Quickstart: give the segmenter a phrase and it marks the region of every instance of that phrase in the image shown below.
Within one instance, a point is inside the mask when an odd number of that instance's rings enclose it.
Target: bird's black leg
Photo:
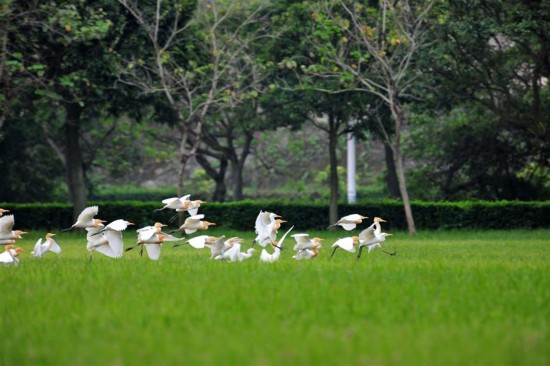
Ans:
[[[330,258],[332,258],[334,254],[338,247],[339,246],[335,246],[331,254]]]
[[[392,252],[388,252],[388,251],[383,250],[381,251],[391,256],[393,256],[397,254],[397,251]]]
[[[364,246],[359,246],[359,251],[357,256],[357,260],[359,260],[362,254],[362,249],[363,251]]]
[[[143,255],[143,251],[144,249],[142,244],[141,248],[140,253],[141,258]]]
[[[89,261],[92,261],[93,257],[93,251],[91,251],[90,254]]]

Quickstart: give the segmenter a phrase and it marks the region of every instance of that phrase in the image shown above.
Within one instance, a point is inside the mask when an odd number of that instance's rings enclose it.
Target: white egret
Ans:
[[[279,229],[282,223],[287,222],[278,218],[282,217],[272,212],[260,211],[256,219],[255,224],[255,232],[257,235],[254,242],[256,242],[263,247],[265,247],[273,242],[276,238]]]
[[[137,230],[138,236],[138,240],[135,246],[127,248],[126,251],[131,250],[137,246],[141,245],[140,255],[142,255],[144,245],[150,259],[154,260],[158,260],[160,256],[160,252],[162,245],[164,242],[184,240],[186,238],[178,238],[166,233],[162,232],[161,230],[165,225],[157,221],[154,226],[148,226]]]
[[[298,251],[307,249],[311,249],[318,246],[320,247],[320,242],[322,239],[317,237],[313,238],[310,238],[309,234],[303,233],[299,233],[301,234],[295,234],[291,236],[295,239],[296,243],[293,248],[294,251]]]
[[[190,194],[180,197],[175,197],[169,198],[162,200],[164,207],[155,210],[155,211],[159,211],[167,209],[173,209],[175,210],[185,208],[189,205],[190,199],[189,201],[190,195]]]
[[[102,253],[102,254],[112,258],[118,258],[122,257],[124,251],[123,246],[123,239],[121,231],[111,230],[105,230],[105,225],[101,224],[99,226],[86,228],[87,234],[87,249],[90,253],[90,260],[93,260],[93,252],[96,251]]]
[[[158,260],[160,256],[162,246],[164,242],[169,242],[183,240],[186,238],[178,238],[168,234],[162,233],[157,233],[147,239],[141,240],[137,245],[145,246],[146,251],[148,255],[151,260]],[[130,250],[131,248],[126,249]]]
[[[358,224],[362,223],[362,220],[367,219],[368,217],[357,214],[353,214],[342,217],[337,223],[330,225],[329,228],[335,226],[339,225],[343,227],[344,229],[348,231],[353,230],[356,226]]]
[[[23,234],[26,234],[27,232],[19,230],[13,230],[14,222],[14,215],[9,215],[0,217],[0,241],[7,241],[12,240],[21,239]],[[10,244],[8,241],[6,244]]]
[[[357,257],[358,260],[361,257],[362,251],[364,247],[368,247],[368,253],[369,253],[376,248],[380,248],[383,253],[393,256],[398,252],[390,252],[386,251],[381,248],[381,243],[384,242],[387,236],[391,236],[392,234],[381,232],[381,227],[380,222],[384,222],[386,221],[378,217],[375,217],[374,222],[370,227],[362,231],[359,235],[359,251]]]
[[[132,225],[136,225],[135,224],[126,220],[122,219],[118,219],[114,221],[113,221],[97,232],[95,235],[97,235],[100,233],[108,231],[115,231],[120,232],[126,230],[128,226]]]
[[[174,245],[173,247],[184,246],[182,245],[188,244],[192,246],[193,248],[198,249],[202,249],[206,247],[204,246],[211,245],[212,245],[217,238],[213,236],[203,235],[189,239],[184,243],[179,243]]]
[[[215,256],[214,259],[219,260],[223,260],[228,259],[232,261],[236,260],[237,255],[240,251],[240,245],[245,240],[238,237],[233,237],[224,241],[222,248],[222,254]],[[234,248],[238,247],[238,249]]]
[[[206,221],[202,221],[204,214],[199,214],[201,215],[196,215],[188,217],[184,222],[179,228],[179,229],[171,232],[180,231],[185,231],[186,234],[190,234],[194,233],[198,230],[207,230],[211,226],[217,224],[210,222]]]
[[[191,216],[194,216],[198,214],[198,210],[200,207],[202,203],[206,203],[206,201],[198,200],[192,200],[194,201],[189,201],[186,208],[184,208],[176,209],[177,212],[183,212],[187,211]]]
[[[46,253],[46,252],[50,251],[57,254],[63,251],[59,245],[53,238],[56,234],[51,233],[47,233],[45,237],[44,243],[42,243],[42,237],[37,241],[31,254],[35,257],[40,257]]]
[[[322,246],[319,244],[310,249],[306,249],[300,250],[291,258],[298,260],[306,259],[307,260],[312,259],[318,256],[319,250]]]
[[[15,248],[13,245],[9,244],[10,245],[6,245],[5,250],[4,252],[0,254],[0,264],[10,265],[14,265],[17,266],[19,262],[18,256],[23,250],[19,247]]]
[[[252,254],[256,251],[254,248],[249,248],[246,252],[242,252],[241,249],[241,242],[237,242],[232,245],[232,247],[225,251],[222,258],[227,259],[231,262],[240,262],[247,259],[251,258]]]
[[[225,235],[222,235],[214,240],[211,244],[205,244],[205,246],[209,248],[211,252],[211,256],[210,259],[215,259],[220,256],[223,256],[224,251],[228,248],[225,245]]]
[[[321,247],[321,238],[316,237],[310,239],[309,234],[295,234],[291,236],[297,241],[293,248],[297,253],[292,257],[297,260],[314,258],[318,255],[318,251]]]
[[[260,262],[265,262],[270,263],[278,261],[280,257],[280,253],[283,248],[282,245],[286,237],[294,227],[293,225],[281,238],[279,241],[274,240],[271,244],[271,245],[274,251],[272,254],[269,254],[265,248],[261,250],[260,258]]]
[[[98,206],[91,206],[84,209],[79,215],[76,222],[69,228],[61,230],[64,232],[68,231],[74,228],[80,228],[97,227],[101,225],[107,221],[98,219],[94,219],[98,212]]]
[[[334,248],[331,254],[330,258],[332,258],[338,248],[344,249],[345,250],[351,253],[353,253],[356,251],[356,247],[359,243],[359,239],[361,239],[357,236],[351,236],[353,237],[348,237],[339,239],[330,247]]]

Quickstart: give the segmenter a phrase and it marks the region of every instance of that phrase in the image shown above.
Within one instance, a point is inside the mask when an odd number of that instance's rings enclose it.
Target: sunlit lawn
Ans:
[[[57,238],[64,251],[60,254],[47,253],[44,258],[32,258],[29,254],[36,239],[46,232],[33,232],[20,242],[24,250],[19,267],[0,267],[0,326],[1,342],[0,365],[165,365],[169,364],[256,365],[543,365],[550,365],[550,230],[479,232],[422,232],[413,237],[401,232],[387,240],[386,249],[399,251],[393,258],[377,250],[357,260],[353,254],[339,250],[329,261],[330,245],[347,232],[311,232],[326,239],[320,256],[312,261],[294,262],[291,250],[284,251],[279,262],[271,264],[258,263],[258,252],[250,261],[230,263],[209,260],[209,250],[196,250],[187,246],[174,249],[166,245],[158,262],[151,261],[134,250],[115,260],[96,254],[93,261],[88,260],[84,232],[58,234]],[[212,234],[238,235],[248,239],[244,249],[248,247],[254,233],[226,232],[219,229]],[[127,247],[135,241],[135,231],[125,234]]]

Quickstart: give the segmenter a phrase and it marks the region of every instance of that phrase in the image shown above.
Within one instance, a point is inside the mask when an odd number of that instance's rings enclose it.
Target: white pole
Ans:
[[[348,203],[356,203],[356,153],[355,138],[352,133],[348,133],[347,138],[347,193]]]

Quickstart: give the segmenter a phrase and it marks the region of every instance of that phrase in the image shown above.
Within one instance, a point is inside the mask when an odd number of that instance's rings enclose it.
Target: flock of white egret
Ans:
[[[163,243],[174,242],[173,247],[188,245],[197,249],[209,248],[211,253],[210,259],[238,262],[251,258],[256,250],[253,246],[257,243],[262,248],[259,258],[260,262],[275,262],[279,260],[284,241],[294,227],[289,228],[278,240],[277,237],[281,224],[287,222],[279,215],[272,212],[260,211],[255,222],[256,237],[250,248],[243,252],[241,246],[244,240],[238,237],[227,238],[223,235],[218,237],[206,235],[194,236],[183,243],[185,239],[171,235],[176,232],[191,234],[206,230],[215,223],[206,221],[203,214],[198,214],[198,209],[204,201],[198,200],[190,200],[190,195],[170,198],[161,201],[165,205],[156,211],[170,209],[176,212],[171,221],[182,212],[188,212],[189,216],[179,228],[168,233],[163,231],[165,224],[157,222],[153,225],[137,229],[137,243],[124,249],[122,232],[134,224],[121,218],[106,224],[105,220],[95,218],[99,211],[99,206],[88,207],[82,211],[73,225],[62,232],[80,228],[87,230],[87,248],[91,261],[95,251],[112,258],[120,258],[127,251],[140,247],[140,255],[143,255],[144,249],[151,260],[159,260]],[[339,248],[351,253],[357,252],[357,260],[361,257],[362,249],[367,247],[369,252],[378,247],[385,253],[394,256],[396,252],[382,250],[381,245],[390,234],[381,231],[381,222],[387,222],[379,217],[375,217],[372,224],[357,235],[339,239],[332,244],[331,259]],[[27,232],[13,229],[15,223],[14,214],[4,215],[10,211],[0,208],[0,244],[5,246],[4,252],[0,254],[0,264],[18,264],[22,249],[14,244]],[[293,247],[295,254],[292,258],[296,260],[309,260],[318,256],[322,239],[318,237],[311,238],[308,233],[299,233],[290,236],[296,241]],[[42,257],[46,252],[59,253],[63,250],[53,237],[55,233],[47,233],[44,240],[41,238],[37,241],[31,254],[35,257]],[[340,226],[347,231],[353,230],[368,217],[357,214],[346,215],[329,227]]]

